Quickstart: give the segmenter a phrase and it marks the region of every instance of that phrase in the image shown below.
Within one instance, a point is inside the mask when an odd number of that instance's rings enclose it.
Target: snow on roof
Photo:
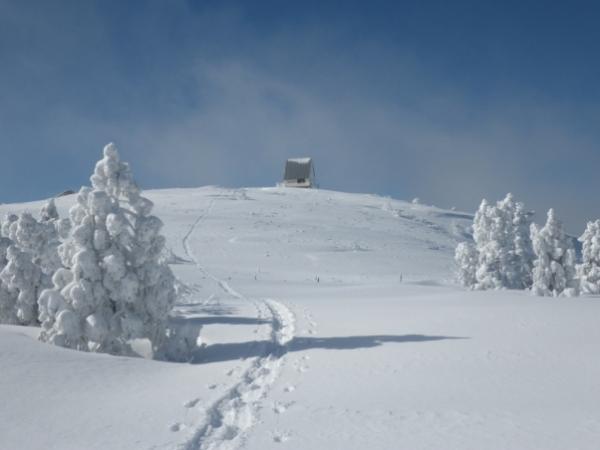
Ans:
[[[309,157],[304,157],[302,158],[290,158],[286,161],[300,164],[308,164],[311,162],[311,158]]]

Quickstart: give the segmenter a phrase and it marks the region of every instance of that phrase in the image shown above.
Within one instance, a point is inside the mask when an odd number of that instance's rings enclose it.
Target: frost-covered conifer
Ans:
[[[40,220],[43,222],[47,222],[57,220],[59,219],[59,215],[57,209],[55,205],[54,199],[50,199],[45,203],[41,209],[40,214]]]
[[[478,263],[478,253],[473,244],[466,242],[458,243],[455,254],[455,260],[458,266],[458,278],[463,286],[473,287],[477,284],[476,274]]]
[[[585,231],[578,240],[582,243],[582,263],[577,266],[577,272],[580,282],[582,290],[587,293],[594,294],[600,294],[600,220],[588,223]]]
[[[460,267],[459,279],[466,286],[478,289],[494,289],[503,288],[522,289],[531,285],[531,269],[533,256],[529,234],[530,215],[526,212],[523,203],[515,202],[513,197],[510,193],[495,205],[490,205],[484,198],[474,218],[473,229],[474,248],[458,247],[455,257]],[[474,277],[469,275],[474,272]]]
[[[477,282],[472,286],[476,288],[485,288],[479,284],[479,280],[484,278],[485,273],[496,273],[497,271],[493,262],[492,258],[490,258],[487,249],[491,240],[491,234],[492,222],[489,213],[490,206],[486,199],[483,199],[474,217],[473,226],[473,238],[478,256],[478,260],[475,278]]]
[[[17,315],[16,305],[18,293],[17,291],[9,289],[0,277],[0,323],[13,324],[17,324],[19,323]],[[0,274],[8,264],[7,254],[8,248],[12,245],[12,241],[6,237],[0,237]]]
[[[540,229],[533,223],[531,227],[531,238],[536,258],[534,263],[532,292],[537,295],[544,296],[571,296],[578,295],[578,288],[575,273],[575,253],[572,244],[563,231],[562,223],[555,217],[554,209],[548,211],[547,221],[544,227]]]
[[[506,268],[509,257],[509,249],[507,232],[509,227],[506,216],[503,210],[497,206],[492,206],[483,200],[475,216],[473,228],[473,235],[478,255],[478,266],[476,272],[476,276],[477,282],[475,287],[479,289],[496,289],[507,286]]]
[[[64,265],[71,269],[57,272],[54,278],[54,288],[43,292],[39,301],[43,326],[42,339],[59,345],[78,349],[123,354],[130,351],[129,341],[136,338],[149,338],[155,352],[160,351],[165,340],[167,316],[174,302],[174,278],[168,266],[158,261],[166,240],[160,233],[162,222],[151,214],[153,203],[141,196],[127,163],[121,162],[116,147],[111,143],[104,148],[104,158],[97,163],[91,179],[92,188],[82,187],[77,198],[77,204],[69,210],[72,224],[71,238],[61,245],[60,252]]]
[[[56,249],[57,245],[52,244],[51,233],[52,228],[38,222],[28,213],[24,213],[19,216],[11,215],[7,217],[2,226],[2,233],[10,243],[6,250],[6,266],[1,269],[0,276],[4,288],[11,293],[10,297],[15,299],[12,305],[17,323],[27,325],[37,323],[38,310],[37,305],[38,294],[45,282],[60,265]]]
[[[59,218],[58,220],[54,221],[54,225],[58,235],[60,241],[64,241],[68,239],[72,227],[71,222],[69,218]]]
[[[51,286],[51,278],[55,271],[61,267],[61,263],[58,252],[59,240],[57,231],[53,221],[39,222],[29,213],[25,212],[20,215],[17,220],[13,221],[10,226],[9,236],[18,248],[31,256],[32,262],[40,268],[42,275],[41,283],[43,288]]]
[[[38,317],[38,309],[37,300],[39,292],[44,288],[51,286],[51,278],[54,273],[61,265],[57,249],[59,242],[54,219],[44,222],[38,222],[30,213],[23,213],[19,216],[13,215],[7,216],[1,227],[3,236],[1,248],[3,263],[0,268],[0,294],[3,311],[1,321],[27,325],[37,323]],[[47,208],[49,216],[53,216],[52,208]]]
[[[534,255],[533,248],[530,236],[531,218],[532,214],[525,210],[524,204],[520,202],[516,202],[512,215],[512,231],[513,235],[510,262],[510,270],[511,274],[509,286],[516,289],[526,289],[531,287]]]
[[[15,311],[18,323],[24,325],[37,324],[38,314],[37,298],[42,274],[40,268],[33,263],[31,254],[20,250],[15,244],[9,246],[6,252],[6,265],[0,273],[0,278],[6,289],[16,295],[16,300],[14,304]]]
[[[14,214],[9,214],[4,217],[4,218],[2,222],[2,226],[0,228],[1,233],[3,237],[5,237],[9,238],[10,236],[10,230],[13,222],[17,221],[18,220],[18,216]]]

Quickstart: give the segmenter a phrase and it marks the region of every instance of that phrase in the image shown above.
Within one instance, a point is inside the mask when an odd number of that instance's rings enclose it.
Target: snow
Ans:
[[[468,291],[455,284],[454,248],[467,237],[472,215],[370,195],[280,188],[236,189],[206,188],[145,191],[161,221],[180,295],[171,321],[180,325],[189,343],[199,329],[201,338],[189,364],[79,352],[37,342],[38,328],[0,325],[0,448],[55,449],[387,449],[394,448],[444,450],[487,449],[596,449],[600,438],[600,363],[596,357],[600,331],[600,297],[588,296],[576,298],[535,297],[524,291]],[[0,215],[39,210],[43,202],[0,206]],[[75,196],[55,200],[61,218],[66,216]]]
[[[307,164],[311,162],[311,158],[309,157],[301,157],[299,158],[289,158],[287,161],[296,163],[301,164]]]

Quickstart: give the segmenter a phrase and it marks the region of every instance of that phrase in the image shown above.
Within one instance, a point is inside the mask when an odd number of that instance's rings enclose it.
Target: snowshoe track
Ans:
[[[295,320],[293,312],[281,302],[272,299],[262,300],[248,299],[224,281],[211,274],[198,262],[189,245],[189,239],[202,221],[206,218],[213,206],[212,200],[205,212],[196,219],[183,239],[183,246],[188,257],[203,274],[212,279],[226,292],[236,298],[247,301],[255,306],[258,317],[271,316],[271,329],[270,340],[263,350],[262,355],[255,359],[248,370],[242,375],[240,381],[212,405],[206,409],[205,420],[196,430],[188,441],[179,446],[179,450],[231,450],[242,444],[245,436],[258,419],[258,412],[265,397],[280,373],[287,351],[287,344],[293,339],[295,330]]]

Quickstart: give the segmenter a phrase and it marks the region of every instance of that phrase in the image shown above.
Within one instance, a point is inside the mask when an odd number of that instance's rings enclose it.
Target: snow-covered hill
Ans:
[[[75,352],[37,342],[37,329],[0,325],[0,449],[367,449],[597,449],[600,442],[600,359],[596,358],[600,332],[600,300],[592,297],[565,299],[534,298],[523,292],[467,292],[453,284],[453,251],[457,242],[465,238],[471,215],[374,196],[318,190],[264,189],[226,189],[211,187],[145,192],[156,203],[155,213],[163,219],[174,271],[181,283],[179,301],[173,319],[183,326],[201,327],[202,344],[189,365]],[[41,203],[0,205],[0,213],[38,210]],[[75,197],[63,197],[57,203],[63,216]]]

